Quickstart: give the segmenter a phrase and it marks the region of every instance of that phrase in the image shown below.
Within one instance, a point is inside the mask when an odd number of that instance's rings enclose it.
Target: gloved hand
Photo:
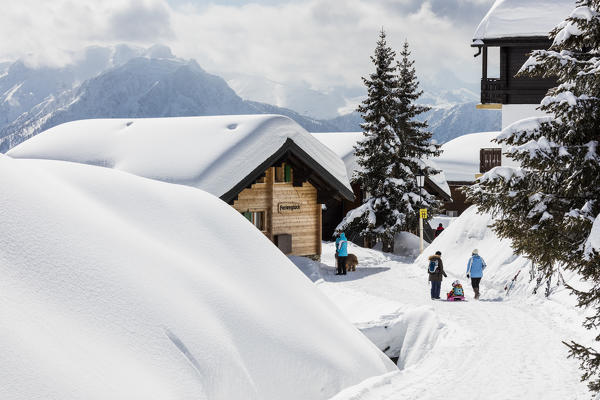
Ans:
[[[468,274],[466,275],[467,279],[470,279],[470,275]]]

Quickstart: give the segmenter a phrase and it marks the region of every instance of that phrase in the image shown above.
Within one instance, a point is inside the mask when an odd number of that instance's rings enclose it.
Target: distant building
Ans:
[[[532,50],[549,48],[551,42],[548,33],[569,15],[575,5],[571,0],[496,0],[475,31],[471,46],[478,49],[476,56],[481,55],[482,63],[481,94],[481,103],[477,108],[502,110],[502,129],[514,122],[527,117],[542,116],[542,112],[536,109],[548,90],[555,86],[556,81],[552,78],[544,78],[514,77],[527,60]]]
[[[473,185],[479,176],[497,166],[506,165],[515,165],[513,161],[504,156],[499,145],[493,141],[500,132],[481,132],[464,135],[454,139],[442,145],[442,154],[436,160],[436,165],[445,173],[452,199],[444,204],[447,216],[459,216],[470,204],[460,189],[465,186]]]
[[[322,221],[322,205],[330,201],[353,201],[354,197],[343,161],[330,149],[289,118],[275,115],[231,115],[233,116],[81,120],[58,125],[34,137],[10,150],[7,155],[16,158],[36,158],[60,160],[103,166],[157,180],[199,188],[219,197],[241,213],[286,254],[319,257],[321,253]],[[231,248],[234,252],[236,247],[232,242]]]

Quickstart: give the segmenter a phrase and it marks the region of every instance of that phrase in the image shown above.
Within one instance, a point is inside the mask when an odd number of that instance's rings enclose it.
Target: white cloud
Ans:
[[[409,40],[418,71],[423,75],[432,74],[442,68],[453,70],[461,77],[473,81],[478,79],[479,67],[473,58],[469,43],[476,24],[457,23],[449,17],[436,15],[430,5],[438,0],[420,2],[404,1],[406,8],[391,8],[389,0],[349,0],[342,2],[327,0],[310,0],[269,5],[246,4],[242,6],[206,5],[196,7],[190,4],[174,8],[164,0],[56,0],[49,2],[23,0],[4,5],[0,23],[0,59],[14,59],[27,56],[30,63],[57,65],[68,63],[73,51],[90,44],[110,44],[125,42],[147,45],[159,42],[170,45],[177,56],[196,59],[206,69],[213,73],[255,75],[282,82],[304,81],[320,91],[335,86],[362,86],[360,78],[372,70],[369,57],[373,51],[379,30],[383,27],[388,34],[389,42],[398,52],[405,38]],[[458,3],[478,3],[491,0],[454,0]]]

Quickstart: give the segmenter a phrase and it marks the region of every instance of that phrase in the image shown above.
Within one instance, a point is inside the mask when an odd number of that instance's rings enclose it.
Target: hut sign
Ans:
[[[278,203],[278,212],[281,213],[289,213],[296,212],[300,211],[301,207],[301,204],[297,202],[280,202],[282,203]]]

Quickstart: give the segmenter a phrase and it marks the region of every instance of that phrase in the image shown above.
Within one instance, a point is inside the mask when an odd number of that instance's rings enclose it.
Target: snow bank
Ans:
[[[435,345],[445,325],[440,320],[431,306],[407,304],[387,299],[378,295],[372,295],[349,289],[341,288],[337,279],[355,279],[358,285],[370,275],[382,272],[386,268],[381,268],[381,262],[387,259],[386,255],[380,253],[375,261],[371,257],[379,252],[373,250],[352,246],[349,252],[356,254],[359,260],[357,270],[342,278],[333,276],[333,267],[301,257],[291,257],[292,261],[337,305],[345,316],[386,355],[397,360],[398,367],[402,369],[409,368],[419,363]],[[324,259],[333,265],[333,261],[330,257],[333,243],[325,243]],[[395,257],[399,260],[404,258]]]
[[[585,252],[586,256],[590,256],[594,250],[600,254],[600,215],[598,215],[595,220],[593,224],[588,238],[585,245]]]
[[[395,235],[393,254],[414,259],[419,255],[420,249],[420,237],[412,233],[403,231]],[[375,250],[382,251],[382,243],[378,243],[372,248]],[[429,243],[424,239],[423,243],[425,247],[429,246]],[[428,223],[425,220],[424,223]]]
[[[17,158],[52,159],[104,166],[154,179],[197,187],[219,197],[226,193],[291,139],[336,179],[351,191],[344,164],[335,153],[313,137],[299,125],[287,117],[275,115],[228,115],[226,116],[123,119],[97,119],[68,122],[49,129],[10,150],[7,155]]]
[[[427,257],[439,250],[442,254],[442,258],[446,272],[450,274],[452,278],[459,278],[465,287],[466,280],[466,268],[473,249],[478,249],[479,253],[487,263],[487,267],[484,273],[485,278],[483,283],[490,286],[490,290],[486,293],[486,297],[491,298],[504,295],[504,287],[507,281],[511,279],[520,270],[523,275],[519,283],[524,291],[529,283],[527,279],[531,262],[526,258],[514,255],[509,240],[500,240],[489,226],[494,222],[493,216],[486,214],[478,214],[476,206],[471,206],[435,239],[434,244],[427,249],[422,256],[417,259],[416,263],[426,265]]]
[[[0,333],[0,385],[4,399],[326,399],[348,386],[395,369],[392,363],[342,317],[335,307],[276,248],[235,210],[211,195],[193,188],[163,183],[99,167],[55,161],[35,160],[16,160],[0,155],[0,186],[11,190],[0,190],[0,315],[4,324]]]
[[[457,218],[444,215],[436,215],[429,219],[428,222],[433,230],[435,231],[439,224],[441,223],[444,229],[445,229]]]
[[[426,258],[437,250],[441,251],[445,269],[452,279],[459,279],[465,285],[470,286],[466,277],[466,268],[473,249],[478,249],[479,253],[487,264],[482,283],[485,287],[485,297],[489,300],[507,298],[505,288],[518,273],[514,286],[510,293],[510,297],[526,298],[531,296],[537,284],[538,275],[531,270],[532,260],[522,256],[515,255],[509,239],[500,239],[489,226],[495,221],[490,214],[477,214],[477,206],[471,206],[436,238],[435,242],[416,260],[416,264],[426,265]],[[564,286],[556,286],[556,277],[552,277],[551,286],[553,295],[552,299],[570,308],[575,305]],[[581,285],[579,278],[574,272],[566,272],[561,269],[562,276],[567,283]],[[547,281],[545,277],[538,286],[537,295],[544,296]]]
[[[569,16],[575,5],[573,1],[559,0],[496,0],[477,28],[473,36],[473,41],[498,38],[513,37],[547,36],[551,30]]]

